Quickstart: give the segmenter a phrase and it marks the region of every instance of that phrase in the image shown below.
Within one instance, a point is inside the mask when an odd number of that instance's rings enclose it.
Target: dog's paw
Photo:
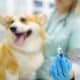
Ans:
[[[6,76],[6,80],[19,80],[19,78],[18,74],[12,74],[9,72],[7,72]]]

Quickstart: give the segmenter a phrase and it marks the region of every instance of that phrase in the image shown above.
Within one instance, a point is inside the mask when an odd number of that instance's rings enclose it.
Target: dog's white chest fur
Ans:
[[[28,79],[32,77],[36,70],[42,65],[43,61],[43,56],[41,52],[31,54],[27,54],[21,53],[16,52],[14,55],[19,65],[20,71],[20,77]]]

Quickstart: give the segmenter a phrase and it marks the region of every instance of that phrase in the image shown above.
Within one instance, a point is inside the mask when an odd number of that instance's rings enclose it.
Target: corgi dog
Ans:
[[[34,79],[36,75],[36,71],[39,69],[42,64],[44,60],[43,53],[43,45],[45,36],[45,32],[43,28],[44,20],[45,20],[43,15],[37,14],[33,15],[22,15],[15,17],[17,16],[0,16],[0,24],[4,26],[6,30],[5,33],[5,40],[4,42],[0,44],[0,80],[20,80],[18,79],[23,80],[32,80]]]

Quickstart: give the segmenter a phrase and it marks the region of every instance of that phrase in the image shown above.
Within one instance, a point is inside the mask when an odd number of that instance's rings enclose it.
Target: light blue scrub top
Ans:
[[[48,74],[49,66],[51,64],[52,56],[53,58],[56,54],[57,56],[57,49],[59,45],[63,50],[65,54],[63,55],[68,56],[67,53],[69,50],[69,49],[80,48],[80,17],[78,16],[73,12],[69,13],[69,14],[67,13],[61,16],[60,16],[54,11],[53,10],[52,14],[49,19],[45,27],[46,31],[47,36],[46,34],[45,50],[44,53],[45,59],[44,63],[40,69],[39,69],[37,74],[37,78],[41,78],[41,80],[51,80]]]

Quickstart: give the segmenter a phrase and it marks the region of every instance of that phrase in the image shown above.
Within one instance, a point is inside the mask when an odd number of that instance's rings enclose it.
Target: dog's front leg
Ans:
[[[26,80],[36,80],[36,73],[34,72],[35,73],[31,73],[31,74],[27,76]]]
[[[36,80],[36,72],[33,72],[30,80]]]
[[[19,80],[19,74],[18,73],[14,74],[13,74],[7,71],[6,74],[6,80]]]

